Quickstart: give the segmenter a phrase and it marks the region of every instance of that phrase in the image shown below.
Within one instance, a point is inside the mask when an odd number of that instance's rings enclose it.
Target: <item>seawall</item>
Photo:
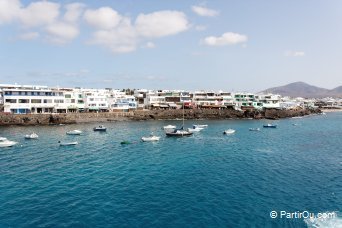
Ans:
[[[179,119],[183,118],[183,110],[136,110],[138,111],[126,112],[114,112],[92,113],[78,113],[56,114],[10,114],[0,113],[0,126],[13,125],[43,125],[66,124],[73,124],[91,122],[125,121],[130,120],[156,120]],[[261,119],[276,119],[308,115],[322,112],[318,110],[303,109],[299,110],[277,110],[255,111],[220,110],[216,109],[189,109],[184,111],[184,119],[242,119],[246,118]]]

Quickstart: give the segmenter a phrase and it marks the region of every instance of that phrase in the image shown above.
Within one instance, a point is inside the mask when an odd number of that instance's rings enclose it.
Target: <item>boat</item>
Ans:
[[[265,128],[276,128],[277,126],[278,125],[270,124],[270,123],[262,126]]]
[[[228,129],[224,131],[223,134],[231,134],[235,133],[235,130],[233,129]]]
[[[172,130],[173,131],[167,131],[166,134],[168,136],[177,137],[190,136],[194,133],[188,130],[184,130],[184,102],[183,105],[183,116],[182,121],[183,119],[183,124],[181,128]]]
[[[199,124],[196,125],[195,123],[193,126],[195,128],[204,128],[209,126],[206,124],[201,125]]]
[[[76,145],[79,143],[77,141],[73,142],[62,142],[60,141],[58,142],[60,146],[67,146]]]
[[[37,139],[40,137],[35,133],[33,131],[33,133],[26,135],[25,134],[25,139]]]
[[[169,125],[165,126],[161,129],[166,130],[171,130],[172,128],[172,130],[176,128],[176,126],[172,125]]]
[[[0,137],[0,147],[9,147],[13,146],[17,144],[17,142],[8,140],[8,139],[4,137]]]
[[[249,128],[249,131],[260,131],[260,128]]]
[[[144,142],[159,141],[160,137],[152,135],[154,134],[152,132],[149,137],[143,137],[140,139]]]
[[[83,132],[79,130],[74,130],[66,132],[67,135],[81,135]]]
[[[107,130],[106,127],[102,126],[104,125],[99,125],[101,126],[95,127],[92,129],[95,131],[106,131]]]
[[[170,132],[167,132],[166,135],[169,136],[183,137],[184,136],[190,136],[194,133],[187,130],[183,130],[185,129],[182,127],[180,129],[176,129]]]
[[[193,128],[188,128],[188,131],[191,132],[198,132],[204,129],[203,127],[195,127],[195,126],[194,124]]]

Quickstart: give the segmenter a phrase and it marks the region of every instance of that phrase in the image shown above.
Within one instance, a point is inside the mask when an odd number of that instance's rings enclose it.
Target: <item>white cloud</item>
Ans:
[[[192,8],[191,8],[193,12],[200,16],[209,17],[214,17],[219,15],[219,12],[215,10],[207,8],[203,6],[192,6]]]
[[[147,42],[143,47],[151,49],[151,48],[155,48],[157,46],[152,42]]]
[[[206,37],[202,42],[203,43],[206,45],[211,46],[218,46],[233,45],[246,42],[248,39],[249,38],[245,35],[240,34],[236,33],[229,32],[225,33],[221,36],[217,37],[213,36]]]
[[[156,37],[160,37],[172,35],[182,32],[188,29],[189,25],[186,15],[182,12],[176,11],[160,11],[149,14],[139,14],[135,22],[136,29],[140,36],[151,38]]]
[[[34,2],[29,4],[26,8],[22,8],[18,16],[20,21],[22,25],[29,28],[30,27],[34,27],[51,24],[52,23],[56,21],[59,15],[59,11],[60,5],[56,3],[44,1],[40,1],[38,2]]]
[[[285,54],[285,56],[292,57],[301,57],[305,56],[305,52],[301,51],[286,51]]]
[[[0,0],[0,24],[8,23],[13,21],[17,16],[19,14],[21,5],[19,0]]]
[[[146,14],[141,13],[135,18],[120,15],[117,11],[109,7],[102,7],[95,9],[88,8],[82,3],[77,2],[66,4],[60,4],[56,2],[41,0],[37,0],[32,2],[27,5],[22,4],[20,0],[0,0],[0,24],[17,23],[21,34],[16,36],[20,39],[25,40],[41,39],[56,44],[65,44],[70,42],[79,36],[80,32],[80,25],[82,21],[93,28],[91,39],[86,43],[101,45],[108,49],[114,53],[122,53],[131,52],[135,50],[139,47],[151,48],[156,47],[152,39],[168,36],[175,35],[189,29],[190,24],[185,14],[179,11],[159,11]],[[140,43],[147,43],[141,47]],[[199,27],[196,29],[205,29]]]
[[[149,14],[139,14],[133,25],[130,18],[117,14],[115,18],[121,18],[118,22],[114,24],[100,28],[102,26],[96,26],[98,29],[94,31],[90,44],[99,44],[107,48],[114,53],[125,53],[135,51],[138,45],[147,38],[156,38],[173,35],[179,33],[188,29],[189,25],[188,21],[184,13],[176,11],[159,11]],[[147,48],[151,48],[155,47],[153,42],[149,41],[144,47]]]
[[[20,34],[18,37],[19,39],[24,40],[33,40],[39,38],[40,34],[37,32],[25,32],[27,33]]]
[[[116,11],[109,7],[102,7],[96,10],[86,10],[84,17],[85,21],[90,25],[98,29],[112,29],[116,27],[119,23],[122,18]]]
[[[65,7],[66,11],[63,18],[65,22],[76,23],[79,19],[83,12],[85,7],[85,5],[81,3],[70,3],[72,4],[67,4]]]
[[[69,42],[78,36],[79,32],[78,28],[75,26],[74,25],[62,22],[58,22],[56,23],[50,24],[50,25],[46,27],[46,31],[48,34],[48,40],[54,43],[60,44],[64,44]]]

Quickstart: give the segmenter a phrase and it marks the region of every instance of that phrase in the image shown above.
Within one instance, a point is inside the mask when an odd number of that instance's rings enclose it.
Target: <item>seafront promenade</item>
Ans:
[[[133,120],[139,121],[144,120],[162,120],[181,119],[183,116],[183,111],[178,109],[179,110],[137,110],[129,112],[106,112],[94,113],[96,112],[86,113],[46,114],[10,114],[0,113],[0,125],[43,125],[66,124],[72,124],[92,122],[128,121]],[[184,111],[184,119],[243,119],[277,119],[321,113],[320,109],[279,110],[275,109],[269,109],[262,111],[241,111],[224,109],[226,110],[212,109],[188,109]]]

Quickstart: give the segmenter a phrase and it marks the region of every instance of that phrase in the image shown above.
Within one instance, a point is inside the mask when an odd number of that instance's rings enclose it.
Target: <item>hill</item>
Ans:
[[[283,86],[270,88],[263,91],[261,92],[266,93],[270,93],[279,94],[283,96],[297,97],[312,98],[333,97],[342,97],[342,86],[340,86],[336,88],[331,90],[319,87],[313,86],[303,82],[295,82]]]

